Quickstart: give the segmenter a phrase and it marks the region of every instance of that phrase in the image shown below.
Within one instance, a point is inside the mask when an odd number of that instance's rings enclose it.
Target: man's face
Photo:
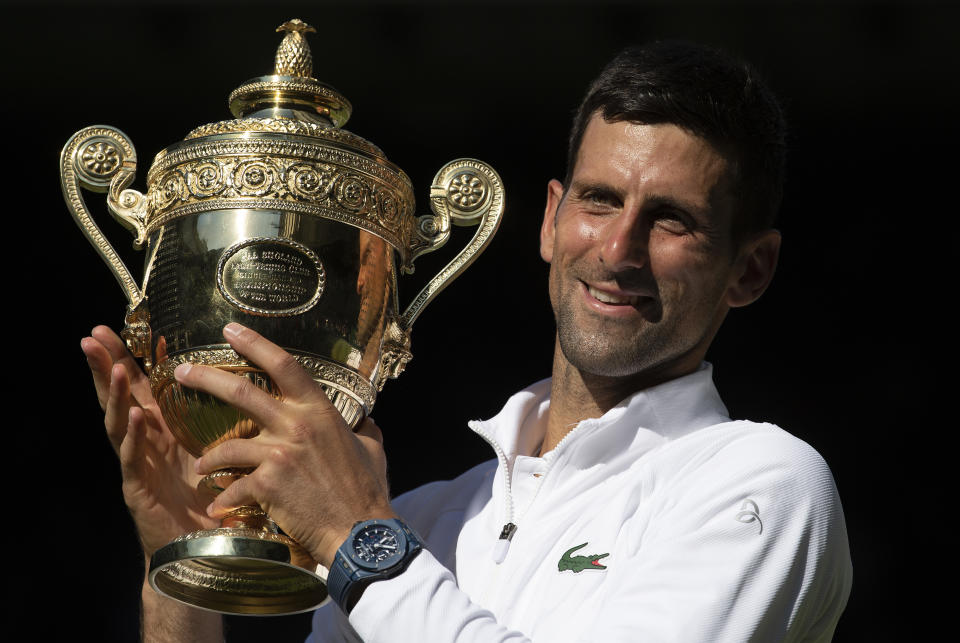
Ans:
[[[696,369],[730,305],[740,305],[729,296],[739,274],[730,235],[734,204],[730,191],[727,160],[706,141],[670,124],[647,125],[605,121],[596,114],[585,131],[569,188],[565,194],[559,181],[551,181],[541,236],[541,255],[551,264],[549,293],[557,322],[559,342],[566,360],[582,371],[596,375],[622,377],[643,374],[661,374],[665,380]]]

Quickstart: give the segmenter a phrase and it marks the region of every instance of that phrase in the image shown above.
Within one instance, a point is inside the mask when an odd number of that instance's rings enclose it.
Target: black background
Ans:
[[[450,158],[473,155],[496,166],[507,188],[507,215],[489,251],[425,312],[413,330],[414,359],[401,379],[386,385],[374,415],[384,430],[394,492],[458,473],[492,454],[464,421],[494,414],[509,394],[549,374],[554,328],[536,243],[547,180],[562,176],[569,118],[587,84],[611,56],[628,43],[678,36],[720,46],[753,61],[781,97],[791,125],[791,158],[781,222],[784,243],[779,272],[770,291],[756,305],[732,313],[710,353],[716,380],[733,417],[773,421],[812,444],[830,463],[844,502],[855,570],[854,589],[836,640],[899,640],[928,626],[933,592],[922,575],[941,567],[940,527],[923,503],[947,491],[923,478],[950,427],[928,417],[936,401],[927,378],[934,363],[948,363],[954,347],[941,328],[950,313],[942,269],[953,250],[956,85],[958,9],[933,3],[644,2],[611,4],[362,2],[349,4],[315,3],[7,3],[3,4],[4,123],[7,141],[5,235],[7,294],[8,431],[13,435],[5,494],[11,511],[7,535],[19,605],[49,609],[50,620],[35,623],[39,641],[58,631],[90,634],[93,640],[128,641],[136,638],[141,556],[120,496],[118,467],[105,438],[79,341],[97,322],[121,327],[125,301],[113,278],[81,236],[62,202],[56,170],[59,150],[75,130],[97,123],[116,125],[132,138],[140,156],[138,190],[153,155],[200,124],[229,118],[225,97],[244,80],[271,72],[279,23],[298,16],[319,29],[311,39],[317,76],[351,99],[355,113],[346,128],[378,144],[414,181],[422,214],[433,173]],[[302,641],[309,618],[231,620],[230,640]],[[102,196],[86,193],[87,202],[137,275],[141,261],[126,232],[106,216]],[[401,282],[401,295],[408,301],[466,239],[460,234],[444,251],[419,260],[417,274]]]

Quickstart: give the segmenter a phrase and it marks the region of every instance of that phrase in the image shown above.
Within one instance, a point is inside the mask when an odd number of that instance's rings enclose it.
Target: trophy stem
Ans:
[[[257,506],[245,506],[235,510],[224,517],[221,521],[221,527],[226,528],[245,528],[278,533],[279,531],[275,523]]]
[[[237,507],[221,519],[221,528],[244,528],[279,533],[277,526],[257,504]],[[251,472],[252,468],[226,468],[212,472],[203,478],[198,485],[198,491],[217,495],[239,479]]]

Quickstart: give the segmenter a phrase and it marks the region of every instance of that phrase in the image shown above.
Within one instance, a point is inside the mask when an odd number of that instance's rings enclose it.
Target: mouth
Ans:
[[[607,290],[603,290],[592,285],[583,283],[589,295],[600,303],[612,306],[620,306],[637,307],[645,300],[650,300],[649,296],[638,294],[632,294],[624,292],[612,292]]]
[[[634,306],[639,303],[640,297],[636,295],[628,296],[611,293],[603,291],[588,285],[587,288],[590,295],[602,303],[613,305],[627,305]]]

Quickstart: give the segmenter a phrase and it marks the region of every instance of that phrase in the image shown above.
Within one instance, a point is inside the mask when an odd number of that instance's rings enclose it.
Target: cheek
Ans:
[[[602,238],[603,232],[604,219],[600,217],[593,217],[576,220],[574,233],[575,243],[579,242],[580,245],[584,247],[596,244],[596,242]]]
[[[675,300],[679,298],[689,299],[688,304],[692,306],[698,306],[709,302],[717,291],[722,291],[727,273],[724,266],[712,255],[688,238],[675,236],[668,239],[660,239],[658,243],[651,243],[650,252],[650,268],[660,288],[672,292]]]
[[[550,266],[548,282],[548,289],[549,297],[552,309],[556,317],[556,315],[559,309],[560,289],[560,272],[558,268],[559,262],[555,261]]]
[[[651,270],[657,278],[669,281],[676,281],[685,282],[696,269],[697,258],[690,250],[689,245],[682,237],[653,232],[651,236],[648,251]]]
[[[554,262],[569,263],[578,259],[586,254],[597,245],[598,241],[602,236],[601,226],[594,220],[570,217],[556,229],[555,243],[553,247],[553,256]]]

